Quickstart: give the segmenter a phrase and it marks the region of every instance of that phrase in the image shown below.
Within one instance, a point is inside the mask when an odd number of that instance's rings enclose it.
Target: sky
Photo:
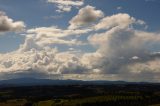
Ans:
[[[159,21],[160,17],[159,11],[160,11],[160,0],[26,0],[0,0],[0,79],[6,79],[24,77],[59,79],[91,80],[112,80],[137,81],[160,82],[160,25]]]

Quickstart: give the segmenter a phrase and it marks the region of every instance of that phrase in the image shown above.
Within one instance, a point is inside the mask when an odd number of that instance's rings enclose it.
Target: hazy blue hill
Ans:
[[[73,80],[56,80],[46,79],[42,79],[28,78],[19,78],[15,79],[3,80],[0,81],[0,85],[19,85],[23,86],[34,85],[63,85],[74,84],[82,82],[83,81]]]
[[[101,80],[94,81],[90,81],[74,80],[60,80],[56,79],[58,80],[47,79],[43,79],[27,78],[19,78],[15,79],[1,80],[0,79],[0,84],[1,88],[3,86],[25,86],[40,85],[103,85],[118,84],[142,84],[147,82],[133,82],[117,81],[99,81]]]

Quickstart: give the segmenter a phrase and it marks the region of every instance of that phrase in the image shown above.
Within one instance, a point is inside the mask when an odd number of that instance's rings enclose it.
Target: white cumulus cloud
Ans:
[[[88,5],[88,6],[85,7],[79,10],[78,14],[71,19],[69,23],[70,23],[69,29],[75,29],[85,25],[89,24],[98,20],[98,19],[103,17],[104,15],[104,13],[100,10],[96,10],[96,8]]]
[[[17,32],[22,31],[25,27],[25,25],[23,21],[12,21],[14,20],[10,18],[4,13],[6,12],[0,11],[0,32],[5,32],[10,31]]]

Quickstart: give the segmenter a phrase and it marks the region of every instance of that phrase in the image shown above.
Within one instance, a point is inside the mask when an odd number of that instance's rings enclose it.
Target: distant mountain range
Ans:
[[[57,80],[47,79],[43,79],[27,78],[17,78],[17,79],[1,80],[0,81],[0,87],[7,86],[26,86],[41,85],[104,85],[119,84],[145,84],[148,82],[133,82],[117,81],[103,81],[99,80],[95,81],[90,81],[74,80]]]

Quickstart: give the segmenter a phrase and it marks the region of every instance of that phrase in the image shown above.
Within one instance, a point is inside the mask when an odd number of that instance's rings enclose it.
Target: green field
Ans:
[[[0,89],[0,106],[160,106],[160,85],[145,84],[143,85],[134,84],[126,85],[128,84],[123,85],[118,85],[81,85],[51,86],[28,86],[1,88]]]
[[[127,103],[131,104],[128,106],[149,106],[145,104],[142,104],[144,103],[139,101],[143,101],[144,98],[141,96],[115,96],[109,95],[107,96],[101,96],[91,97],[75,99],[56,99],[41,101],[35,102],[31,102],[24,99],[14,100],[9,100],[5,102],[1,102],[0,105],[1,106],[91,106],[89,105],[98,106],[117,106],[117,105],[122,103],[129,104]],[[153,106],[160,106],[160,105],[150,105]],[[123,106],[125,106],[124,104]]]

